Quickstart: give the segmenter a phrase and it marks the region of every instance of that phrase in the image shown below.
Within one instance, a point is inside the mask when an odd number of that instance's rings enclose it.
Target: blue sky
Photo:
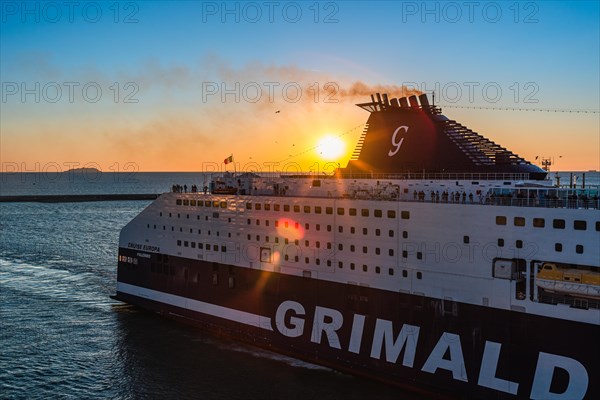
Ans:
[[[209,105],[196,101],[201,82],[235,80],[263,81],[289,79],[320,82],[333,81],[344,87],[358,80],[370,85],[400,85],[407,82],[425,83],[425,89],[438,88],[437,101],[450,105],[505,106],[599,110],[600,98],[600,7],[597,1],[571,2],[473,2],[471,10],[466,2],[369,2],[349,1],[327,2],[203,2],[197,1],[79,2],[70,17],[67,3],[59,2],[1,2],[0,69],[2,82],[30,83],[99,81],[107,96],[111,82],[137,82],[139,102],[135,108],[116,104],[69,104],[61,100],[56,104],[16,101],[18,94],[2,98],[2,159],[17,162],[24,157],[22,137],[41,127],[45,118],[52,119],[56,130],[61,119],[67,124],[65,131],[78,128],[67,122],[72,114],[80,124],[84,115],[92,124],[106,119],[113,130],[125,126],[111,116],[128,116],[127,126],[142,130],[154,123],[151,118],[177,119],[174,108],[206,110]],[[590,168],[598,168],[600,155],[589,151],[589,144],[598,145],[598,113],[575,120],[565,116],[548,117],[563,130],[572,129],[581,136],[572,137],[569,146],[580,144]],[[468,126],[471,119],[484,135],[509,117],[532,128],[549,122],[538,115],[474,114],[455,108],[454,117]],[[503,92],[494,102],[481,91],[487,85],[492,97],[498,87]],[[555,154],[562,146],[550,144],[538,151]],[[141,170],[161,168],[140,158]],[[83,163],[90,142],[79,141]],[[97,151],[86,156],[107,159],[109,152],[102,155]],[[240,115],[253,112],[233,104]],[[32,117],[39,124],[35,129],[25,117]],[[526,143],[527,150],[543,136]],[[574,167],[577,150],[574,146],[571,157]],[[475,89],[471,100],[468,95],[469,84]],[[507,133],[506,139],[512,144],[514,137]],[[273,4],[272,22],[268,4]],[[65,155],[57,151],[57,160]],[[210,124],[197,122],[205,128]],[[177,169],[176,163],[167,168]]]

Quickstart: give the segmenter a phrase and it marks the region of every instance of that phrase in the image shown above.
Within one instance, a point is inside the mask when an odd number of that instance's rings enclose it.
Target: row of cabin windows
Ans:
[[[573,220],[573,229],[578,230],[587,230],[587,221],[583,220]],[[564,219],[553,219],[552,224],[553,228],[558,229],[566,229],[566,223]],[[536,228],[545,228],[545,218],[533,218],[532,226]],[[526,219],[523,217],[514,217],[513,222],[514,226],[523,227],[526,225]],[[496,225],[507,225],[507,216],[496,216]],[[596,231],[600,231],[600,221],[596,221],[595,226]]]
[[[212,217],[215,218],[219,218],[219,213],[217,212],[213,212]],[[184,214],[186,215],[186,219],[190,219],[190,214]],[[177,218],[181,218],[181,214],[179,213],[177,213]],[[168,213],[170,219],[173,215],[172,213]],[[205,220],[208,221],[208,215],[205,215]],[[196,215],[198,221],[199,219],[200,221],[200,215]],[[231,222],[231,218],[228,218],[228,222],[232,223]],[[163,215],[163,214],[161,211],[160,214],[161,218]]]
[[[201,200],[195,201],[197,200],[181,199],[176,199],[176,205],[191,206],[206,207],[223,208],[227,208],[227,201],[211,200]]]
[[[395,230],[388,230],[388,237],[395,237]],[[381,229],[377,228],[375,231],[375,236],[381,236]],[[404,239],[408,239],[408,232],[403,230],[402,235]],[[368,235],[368,228],[362,228],[362,235]],[[355,235],[356,231],[356,227],[350,227],[350,233]],[[317,231],[321,231],[321,225],[316,223],[315,227]],[[343,233],[344,229],[343,226],[338,226],[338,232]],[[306,223],[304,226],[306,230],[310,230],[310,224]],[[327,224],[327,231],[330,232],[332,231],[332,226]],[[293,228],[298,229],[300,225],[296,221]],[[289,222],[284,222],[284,227],[287,228],[289,227]],[[279,221],[275,221],[275,227],[279,227]],[[265,225],[269,226],[270,224],[268,220],[265,220]],[[468,243],[468,236],[465,236],[465,243]],[[256,225],[260,225],[260,220],[256,220]],[[157,229],[157,225],[153,223],[153,229]],[[183,227],[179,227],[179,231],[183,233]],[[193,229],[189,227],[189,233],[193,233]],[[161,229],[166,230],[166,225],[163,225]],[[208,230],[206,234],[211,235],[211,230]],[[171,231],[175,231],[175,227],[171,226]],[[197,229],[198,234],[201,234],[201,229]],[[147,228],[150,229],[151,225],[147,223]],[[249,218],[248,222],[249,226],[252,222]],[[216,232],[216,236],[220,236],[220,232]],[[231,237],[231,233],[228,233],[228,237]],[[231,219],[228,220],[231,222]]]
[[[579,244],[575,245],[575,250],[577,254],[583,254],[584,250],[584,246]],[[563,247],[562,243],[555,243],[555,251],[557,252],[561,252],[563,251]],[[523,241],[521,240],[516,240],[515,245],[516,248],[523,248]],[[498,247],[504,247],[505,243],[504,239],[500,238],[497,240]]]
[[[325,214],[332,215],[334,214],[334,207],[326,207],[316,206],[306,206],[283,204],[283,212],[288,212],[292,211],[298,213],[302,212],[309,213],[322,214],[325,210]],[[281,211],[281,204],[273,204],[271,209],[271,203],[254,203],[254,208],[252,203],[246,203],[246,209],[264,210],[269,212],[272,208],[274,212]],[[375,218],[383,218],[383,211],[379,209],[376,209],[372,211]],[[370,217],[371,209],[360,209],[360,215],[364,217]],[[359,210],[355,208],[348,208],[348,215],[352,216],[356,216],[359,214]],[[335,213],[340,216],[345,215],[346,209],[342,207],[335,208]],[[396,210],[387,210],[386,214],[388,218],[396,218]],[[402,219],[410,219],[410,211],[401,211],[400,215]]]
[[[193,233],[193,229],[189,227],[189,234]],[[207,235],[211,236],[211,230],[207,230]],[[157,229],[157,224],[153,224],[153,229]],[[183,227],[179,227],[179,232],[183,232]],[[161,229],[166,230],[166,225],[163,225]],[[201,229],[198,229],[196,233],[201,234]],[[171,226],[171,231],[175,230],[175,226]],[[217,230],[216,235],[216,236],[220,236],[220,232],[218,231]],[[227,232],[228,237],[231,237],[231,232]],[[147,228],[150,229],[150,224],[147,224]],[[161,227],[159,226],[158,226],[159,229]],[[187,227],[186,230],[187,232]]]
[[[395,272],[393,268],[388,268],[388,275],[392,276],[396,273]],[[408,270],[404,269],[403,271],[402,269],[402,277],[407,278],[408,276]],[[380,275],[381,271],[381,267],[379,266],[375,266],[375,273]],[[351,270],[356,270],[356,264],[354,263],[350,263],[349,266]],[[362,268],[363,272],[368,272],[368,266],[364,264],[363,263]],[[344,267],[344,262],[340,261],[338,263],[338,268],[343,269]],[[418,271],[416,274],[417,279],[422,279],[422,272]],[[329,259],[326,265],[331,266],[331,262]]]
[[[196,242],[191,241],[187,241],[177,240],[177,246],[182,247],[180,246],[186,247],[197,248],[202,250],[205,249],[209,251],[219,251],[219,245],[215,244],[213,245],[209,244],[205,244],[198,242],[196,245]],[[220,246],[220,250],[221,252],[225,252],[227,251],[226,246],[222,245]]]
[[[368,247],[363,245],[362,250],[363,254],[368,254]],[[356,252],[356,245],[350,245],[349,248],[351,252]],[[394,249],[388,249],[388,256],[394,256]],[[291,241],[287,238],[282,238],[284,244],[288,245]],[[375,248],[375,252],[376,256],[381,254],[381,248]],[[304,243],[305,247],[310,247],[310,241],[305,239]],[[321,248],[321,242],[316,240],[315,245],[316,248]],[[333,246],[331,242],[327,242],[326,247],[328,249],[332,249]],[[274,243],[279,244],[280,242],[280,237],[274,237]],[[344,244],[338,244],[338,250],[343,251],[344,248]],[[266,243],[270,242],[270,236],[266,235],[264,238]],[[297,246],[300,246],[300,242],[297,238],[293,243]],[[256,235],[255,237],[256,241],[260,241],[262,236]],[[247,233],[247,240],[252,240],[252,235]]]
[[[290,221],[283,221],[283,228],[290,228]],[[394,230],[388,230],[388,236],[393,238],[395,234]],[[362,228],[362,235],[368,235],[368,228]],[[381,236],[381,229],[375,229],[375,236]],[[296,221],[293,226],[294,229],[300,229],[300,224]],[[321,224],[315,224],[315,230],[320,232],[321,228]],[[338,226],[338,232],[343,234],[344,230],[344,226]],[[356,227],[350,227],[350,233],[355,235],[356,231]],[[310,224],[305,222],[304,226],[305,230],[310,230]],[[333,231],[332,230],[332,225],[327,225],[325,229],[329,232]],[[275,227],[279,227],[281,222],[277,220],[273,222]],[[403,238],[408,238],[408,232],[403,230]],[[255,219],[255,223],[258,227],[261,224],[259,219]],[[250,225],[252,224],[252,220],[247,218],[247,224]],[[270,225],[270,221],[265,219],[265,225],[268,226]]]

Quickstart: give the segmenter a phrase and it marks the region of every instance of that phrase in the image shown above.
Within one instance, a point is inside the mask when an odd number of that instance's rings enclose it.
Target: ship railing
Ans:
[[[393,180],[439,180],[462,181],[488,181],[492,180],[501,181],[526,181],[531,179],[528,173],[454,173],[408,172],[403,173],[340,173],[328,174],[306,173],[275,173],[279,177],[302,178],[333,178],[356,179],[378,179],[382,180],[386,179]]]
[[[600,210],[600,200],[596,194],[592,197],[573,196],[565,198],[535,197],[516,197],[508,195],[494,195],[490,192],[486,194],[479,194],[471,196],[472,192],[464,195],[458,192],[435,194],[421,192],[413,193],[383,192],[376,189],[363,189],[346,193],[336,194],[330,192],[327,196],[304,196],[300,195],[297,197],[318,198],[327,198],[408,202],[472,205],[524,207],[568,209],[593,209]],[[219,193],[207,191],[185,192],[191,194],[215,194],[259,196],[274,196],[287,197],[285,193],[276,194],[271,191],[258,190],[245,193],[240,192],[232,193]]]
[[[551,208],[589,209],[600,209],[600,200],[596,199],[565,199],[561,198],[557,199],[552,199],[512,198],[490,197],[485,197],[485,205],[500,206],[534,207]]]
[[[364,200],[374,200],[429,203],[473,205],[500,206],[527,207],[550,208],[591,209],[600,209],[600,200],[598,197],[578,198],[552,198],[495,196],[490,193],[481,195],[475,195],[471,196],[467,193],[464,195],[455,192],[451,194],[445,193],[432,195],[429,193],[420,192],[414,193],[401,193],[395,196],[389,193],[380,193],[373,191],[364,190],[359,193],[353,194],[347,194],[341,197]]]

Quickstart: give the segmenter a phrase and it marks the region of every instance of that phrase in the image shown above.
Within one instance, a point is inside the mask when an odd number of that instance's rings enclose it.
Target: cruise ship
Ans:
[[[546,171],[447,116],[424,95],[390,99],[385,93],[357,105],[369,113],[365,129],[347,166],[330,174],[220,173],[192,192],[176,191],[162,194],[122,229],[119,240],[117,286],[114,298],[221,335],[324,366],[392,384],[460,398],[499,399],[600,399],[600,211],[597,187],[556,187],[547,177]]]

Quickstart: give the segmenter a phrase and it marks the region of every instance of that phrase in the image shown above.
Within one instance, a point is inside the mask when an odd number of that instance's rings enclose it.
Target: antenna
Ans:
[[[435,106],[435,91],[432,91],[432,106]]]

